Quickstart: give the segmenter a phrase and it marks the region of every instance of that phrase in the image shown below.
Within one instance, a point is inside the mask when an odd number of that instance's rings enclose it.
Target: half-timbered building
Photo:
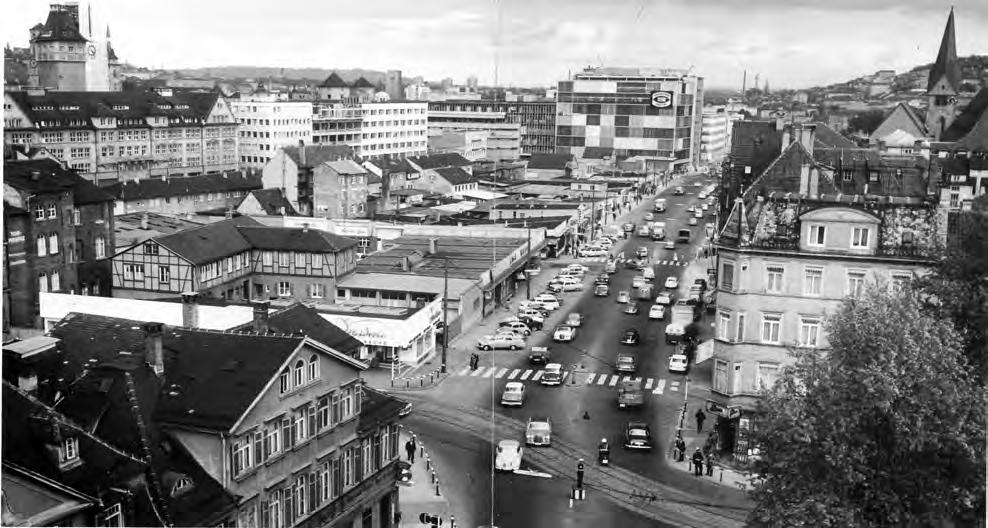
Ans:
[[[238,301],[257,299],[302,300],[321,300],[334,291],[338,278],[353,271],[356,264],[356,241],[326,232],[305,228],[286,228],[265,226],[248,217],[238,217],[160,237],[152,238],[122,251],[113,257],[113,283],[117,297],[148,299],[176,297],[184,292],[196,292],[202,296]]]

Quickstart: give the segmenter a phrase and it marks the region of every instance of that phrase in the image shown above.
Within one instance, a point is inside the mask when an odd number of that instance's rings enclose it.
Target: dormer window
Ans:
[[[121,503],[117,503],[110,506],[97,515],[96,524],[97,526],[106,527],[124,527],[124,522]]]
[[[170,492],[171,497],[176,497],[187,491],[191,490],[194,485],[193,480],[186,476],[182,476],[174,483]]]
[[[123,111],[128,110],[131,108],[127,105],[113,105],[112,109],[116,111]]]
[[[68,437],[63,440],[59,448],[59,461],[61,465],[67,465],[79,460],[79,454],[78,439],[75,437]]]

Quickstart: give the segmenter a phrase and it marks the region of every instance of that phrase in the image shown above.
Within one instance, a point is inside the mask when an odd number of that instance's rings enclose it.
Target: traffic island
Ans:
[[[437,469],[428,449],[414,433],[403,426],[399,435],[402,470],[399,480],[399,521],[397,525],[403,528],[422,527],[420,520],[422,514],[443,519],[442,527],[449,527],[453,512],[443,487],[442,475]],[[410,461],[407,450],[410,441],[414,441],[414,456]]]

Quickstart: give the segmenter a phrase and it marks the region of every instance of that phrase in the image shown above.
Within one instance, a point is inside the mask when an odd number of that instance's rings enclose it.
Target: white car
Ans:
[[[477,348],[484,350],[504,349],[517,350],[521,349],[525,347],[525,341],[522,336],[512,333],[502,333],[498,334],[484,336],[479,339],[477,344]]]
[[[543,312],[535,309],[525,309],[523,310],[519,310],[518,315],[526,317],[531,319],[539,323],[545,323],[545,317]]]
[[[654,219],[654,214],[650,212],[649,212],[644,215],[644,221],[653,221]]]
[[[675,240],[670,238],[671,239],[667,239],[664,245],[664,248],[669,250],[673,250],[677,247],[676,246]]]
[[[564,292],[577,291],[582,291],[584,287],[583,282],[573,277],[563,276],[556,280],[558,285],[557,289]]]
[[[680,354],[675,354],[670,356],[668,368],[670,372],[682,373],[686,373],[688,369],[688,359],[686,355]]]
[[[551,311],[558,310],[561,306],[560,300],[553,295],[549,294],[540,294],[534,298],[534,300],[540,302],[543,306]]]
[[[574,327],[569,326],[565,325],[561,325],[554,331],[553,339],[558,342],[567,342],[571,341],[575,338],[576,330]]]
[[[576,273],[577,276],[582,276],[590,271],[588,267],[578,263],[573,263],[568,265],[565,269],[570,271]]]
[[[545,367],[539,380],[540,384],[549,386],[562,385],[563,377],[562,365],[559,363],[548,363]]]
[[[508,406],[522,406],[525,398],[525,387],[523,383],[519,382],[508,382],[505,386],[501,400],[501,405]]]
[[[649,309],[648,318],[654,320],[661,320],[665,318],[665,306],[660,304],[655,304]]]
[[[608,252],[602,248],[587,247],[580,249],[579,254],[580,257],[597,257],[606,256]]]
[[[573,312],[568,315],[565,325],[576,327],[581,327],[583,322],[584,318],[581,313]]]
[[[636,289],[640,288],[645,285],[647,281],[644,276],[635,276],[632,280],[632,289]]]
[[[520,321],[506,321],[501,323],[499,327],[499,331],[503,329],[507,329],[515,333],[522,335],[527,336],[531,335],[531,329],[527,325]]]
[[[546,418],[529,419],[526,429],[526,444],[532,446],[551,446],[552,427],[550,419]]]
[[[594,245],[601,247],[605,249],[610,249],[614,243],[611,239],[607,238],[602,238],[593,242]]]
[[[701,204],[701,207],[703,211],[707,211],[709,208],[710,207],[708,203],[705,202]]]
[[[520,469],[523,452],[523,448],[517,440],[503,440],[498,443],[496,451],[495,468],[496,471],[507,471],[511,472]]]
[[[670,276],[665,280],[664,287],[667,289],[674,290],[678,288],[679,282],[678,278],[674,276]]]
[[[694,214],[694,217],[698,219],[703,218],[703,210],[700,208],[698,206]]]
[[[698,224],[698,218],[696,217],[692,217],[688,219],[688,225],[693,226],[699,225]]]
[[[623,291],[623,290],[618,293],[616,300],[617,303],[626,303],[630,302],[630,293],[627,291]]]
[[[655,303],[659,305],[670,305],[673,303],[671,295],[667,292],[663,292],[656,296]]]

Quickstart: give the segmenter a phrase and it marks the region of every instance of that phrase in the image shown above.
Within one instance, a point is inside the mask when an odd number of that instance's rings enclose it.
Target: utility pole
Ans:
[[[447,358],[449,337],[448,334],[448,308],[447,304],[448,294],[448,268],[449,258],[444,258],[444,286],[442,303],[443,313],[443,337],[441,365],[441,373],[447,373]]]
[[[525,222],[528,228],[528,232],[527,251],[529,261],[533,258],[531,252],[532,247],[531,244],[531,238],[532,228],[530,224],[526,220]],[[526,284],[527,299],[531,299],[531,276],[528,276],[524,269],[521,272],[526,274],[525,280]]]

